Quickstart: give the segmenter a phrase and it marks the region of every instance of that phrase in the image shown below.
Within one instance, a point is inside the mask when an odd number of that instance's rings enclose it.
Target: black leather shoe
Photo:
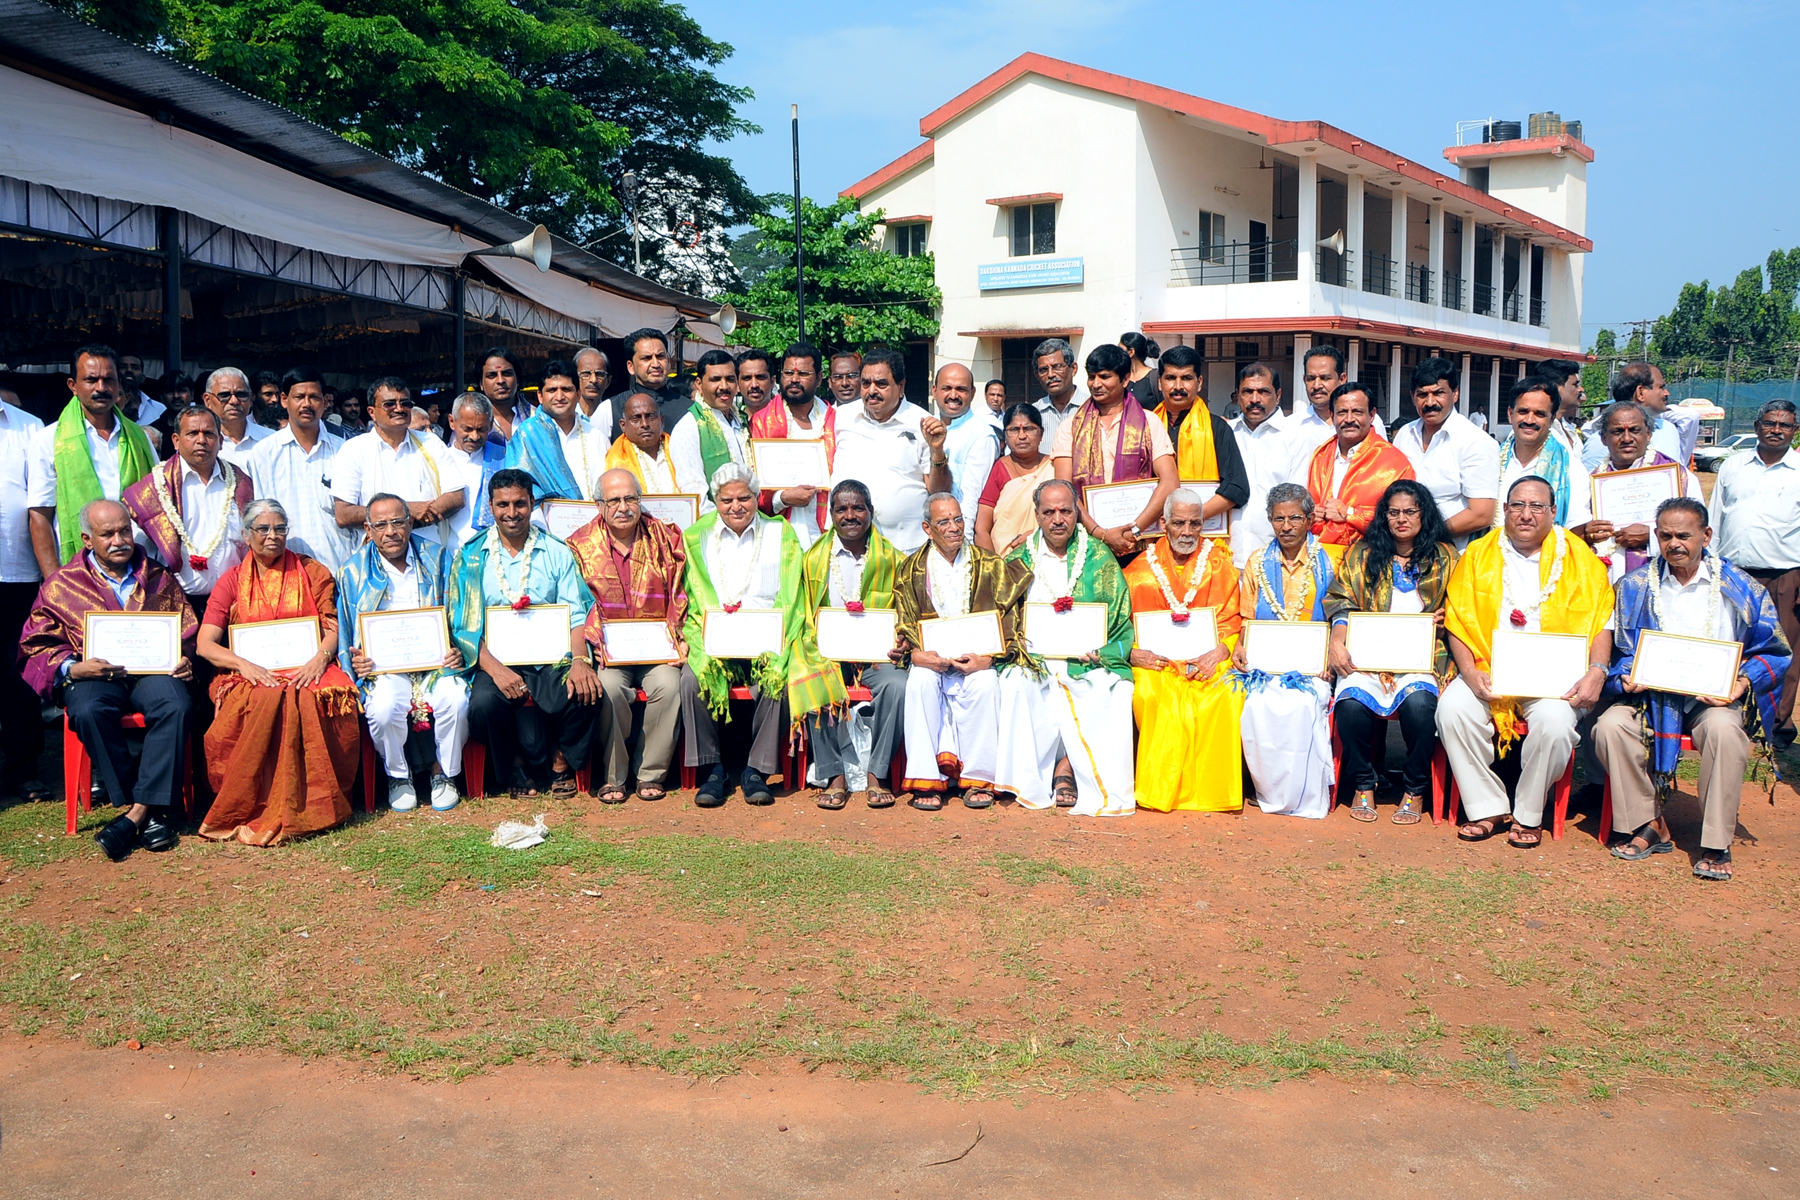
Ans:
[[[113,862],[123,861],[138,844],[140,829],[129,817],[121,816],[112,820],[94,835],[95,840]]]
[[[742,778],[742,784],[747,804],[758,806],[773,805],[774,798],[762,773],[747,767]]]
[[[723,806],[726,801],[726,776],[722,765],[715,764],[706,779],[698,787],[695,802],[698,808],[715,808]]]
[[[176,830],[163,813],[157,810],[151,810],[140,832],[140,844],[144,850],[155,852],[163,852],[173,849],[178,843],[179,839]]]

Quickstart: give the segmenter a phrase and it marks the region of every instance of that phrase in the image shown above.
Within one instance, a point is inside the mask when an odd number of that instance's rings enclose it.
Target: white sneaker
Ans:
[[[432,780],[430,799],[432,808],[436,811],[447,811],[456,807],[461,800],[454,783],[447,776],[437,775]]]
[[[396,779],[389,777],[388,803],[392,811],[411,811],[417,808],[418,799],[411,779]]]

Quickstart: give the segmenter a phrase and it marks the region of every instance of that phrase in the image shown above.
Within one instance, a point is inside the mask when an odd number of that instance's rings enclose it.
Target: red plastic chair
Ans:
[[[1450,789],[1450,777],[1446,753],[1440,741],[1434,750],[1431,767],[1431,816],[1434,826],[1442,821],[1447,794]],[[1336,809],[1341,789],[1341,745],[1336,726],[1334,705],[1329,719],[1332,750],[1333,780],[1328,813]],[[1377,727],[1372,748],[1372,757],[1380,757],[1386,746],[1386,723],[1398,719],[1392,715],[1382,718],[1383,724]]]
[[[798,790],[805,785],[808,763],[806,746],[802,744],[793,754],[795,775],[791,790]],[[906,763],[904,741],[897,748],[891,763],[888,778],[891,790],[904,776]],[[869,689],[860,685],[846,688],[847,699],[853,702],[871,702],[873,698]]]
[[[65,714],[63,752],[67,835],[73,836],[77,832],[78,812],[84,814],[91,811],[92,764],[87,751],[76,732],[71,728]],[[184,818],[193,814],[194,796],[190,747],[185,741],[182,752],[183,770],[182,802]],[[142,730],[146,728],[145,717],[136,713],[127,713],[120,719],[120,728],[128,730]]]
[[[1552,840],[1561,840],[1564,833],[1567,810],[1571,794],[1575,760],[1579,750],[1579,746],[1571,753],[1568,765],[1562,776],[1553,786],[1551,796],[1553,808]],[[1454,776],[1450,775],[1447,809],[1449,822],[1456,825],[1459,808],[1459,793]],[[1521,721],[1517,725],[1518,738],[1521,742],[1529,731],[1528,723]]]
[[[472,800],[484,798],[485,794],[485,769],[486,757],[485,746],[471,738],[465,742],[463,754],[463,788],[465,797]],[[589,765],[585,764],[577,769],[576,776],[578,793],[590,793],[591,770]],[[525,699],[525,707],[536,707],[529,695]],[[641,701],[647,698],[640,689],[636,698]]]
[[[1604,784],[1597,839],[1603,847],[1607,844],[1612,828],[1612,783],[1609,775]],[[1680,743],[1680,750],[1684,752],[1693,751],[1695,747],[1690,736],[1683,734]]]
[[[803,785],[804,771],[804,756],[794,751],[791,742],[784,741],[781,756],[782,773],[788,792],[796,791]],[[693,790],[697,787],[696,768],[683,762],[681,769],[681,786],[683,790]],[[729,692],[729,700],[748,701],[755,698],[748,687],[732,687]]]

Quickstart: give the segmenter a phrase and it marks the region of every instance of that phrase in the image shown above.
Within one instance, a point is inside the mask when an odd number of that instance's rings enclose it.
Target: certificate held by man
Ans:
[[[1697,638],[1644,629],[1639,637],[1628,682],[1644,689],[1718,700],[1730,699],[1742,657],[1743,646],[1740,642]]]
[[[485,641],[488,651],[496,660],[509,667],[557,664],[570,654],[570,606],[566,604],[545,604],[519,609],[508,607],[490,607],[486,610]]]
[[[83,643],[86,659],[103,661],[132,674],[172,674],[181,660],[181,617],[179,613],[150,611],[124,612],[95,610],[85,614]]]
[[[305,665],[318,653],[320,642],[320,627],[317,617],[306,617],[233,625],[229,628],[229,642],[232,653],[269,671],[295,670]]]
[[[1591,478],[1593,516],[1619,529],[1640,525],[1654,527],[1656,509],[1662,502],[1683,495],[1680,467],[1671,462],[1660,465],[1594,474]]]
[[[1134,613],[1135,646],[1171,661],[1193,661],[1218,648],[1215,612],[1210,608],[1190,609],[1187,622],[1178,622],[1171,611],[1153,611]]]
[[[1057,659],[1079,659],[1102,648],[1107,642],[1108,606],[1098,603],[1075,603],[1060,611],[1054,603],[1028,603],[1024,606],[1025,628],[1028,651],[1041,657]]]
[[[1353,612],[1347,615],[1346,647],[1352,663],[1358,671],[1399,674],[1429,674],[1433,672],[1437,633],[1436,621],[1432,614]]]
[[[792,487],[829,488],[831,475],[824,442],[815,440],[761,439],[752,438],[750,442],[759,486],[764,489],[780,490]]]
[[[450,647],[446,610],[441,607],[363,612],[358,616],[357,645],[376,666],[370,674],[409,673],[425,672],[439,668],[448,656]]]
[[[784,613],[778,609],[761,609],[741,608],[733,611],[709,609],[703,615],[703,647],[706,654],[715,659],[755,659],[765,654],[779,653],[783,645],[784,631]]]
[[[1494,634],[1489,690],[1493,695],[1510,698],[1560,698],[1566,696],[1582,679],[1589,669],[1589,642],[1581,635],[1534,633],[1500,630]]]
[[[641,511],[646,515],[660,521],[675,525],[678,529],[684,530],[698,519],[698,497],[692,494],[672,493],[668,494],[649,494],[641,497]]]
[[[950,660],[981,655],[997,657],[1005,652],[998,612],[988,611],[955,618],[933,618],[920,621],[922,649]]]
[[[1330,627],[1326,622],[1301,622],[1248,620],[1244,622],[1245,654],[1247,665],[1253,670],[1276,676],[1294,673],[1317,677],[1325,672],[1329,645]]]
[[[1089,516],[1103,529],[1128,527],[1136,521],[1153,497],[1160,483],[1153,478],[1119,483],[1091,485],[1085,489],[1083,504]]]
[[[679,661],[673,636],[666,620],[661,618],[633,619],[604,620],[601,629],[605,662],[609,666],[642,665],[672,663]]]
[[[1208,537],[1228,537],[1230,533],[1230,507],[1223,511],[1205,519],[1201,529],[1202,535]],[[1219,487],[1219,483],[1215,481],[1202,481],[1182,480],[1180,486],[1195,493],[1201,497],[1203,505],[1215,495]],[[1156,527],[1160,531],[1160,521]]]
[[[865,609],[855,612],[840,608],[822,607],[817,614],[818,644],[820,653],[824,658],[839,662],[860,663],[885,663],[896,644],[897,614],[891,609]]]
[[[594,519],[599,514],[599,504],[593,501],[548,500],[543,505],[546,528],[553,535],[565,541],[577,530]]]

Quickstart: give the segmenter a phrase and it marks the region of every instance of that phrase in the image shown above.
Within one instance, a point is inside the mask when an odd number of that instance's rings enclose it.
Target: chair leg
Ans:
[[[463,779],[465,796],[472,800],[483,799],[485,792],[485,745],[470,739],[465,744],[463,756]]]
[[[1331,783],[1328,802],[1328,815],[1336,809],[1341,788],[1341,765],[1342,753],[1336,725],[1335,708],[1328,715],[1328,725],[1332,759],[1332,768]]]
[[[1453,826],[1459,824],[1458,817],[1460,797],[1453,771],[1449,776],[1449,780],[1445,802],[1446,820]]]
[[[696,768],[683,762],[681,769],[681,786],[683,790],[694,790],[696,786]]]
[[[1602,802],[1597,833],[1597,839],[1603,848],[1607,845],[1612,825],[1613,806],[1611,781],[1609,776],[1603,786]]]
[[[65,715],[63,754],[66,816],[66,833],[71,836],[77,832],[78,814],[90,811],[91,764],[84,746],[69,724]]]
[[[1560,779],[1553,788],[1554,812],[1552,832],[1553,840],[1561,840],[1564,834],[1567,812],[1571,796],[1573,775],[1577,751],[1571,754],[1568,766]]]
[[[1434,825],[1442,822],[1445,814],[1446,797],[1450,790],[1449,773],[1446,753],[1441,744],[1435,748],[1431,768],[1433,819]]]

